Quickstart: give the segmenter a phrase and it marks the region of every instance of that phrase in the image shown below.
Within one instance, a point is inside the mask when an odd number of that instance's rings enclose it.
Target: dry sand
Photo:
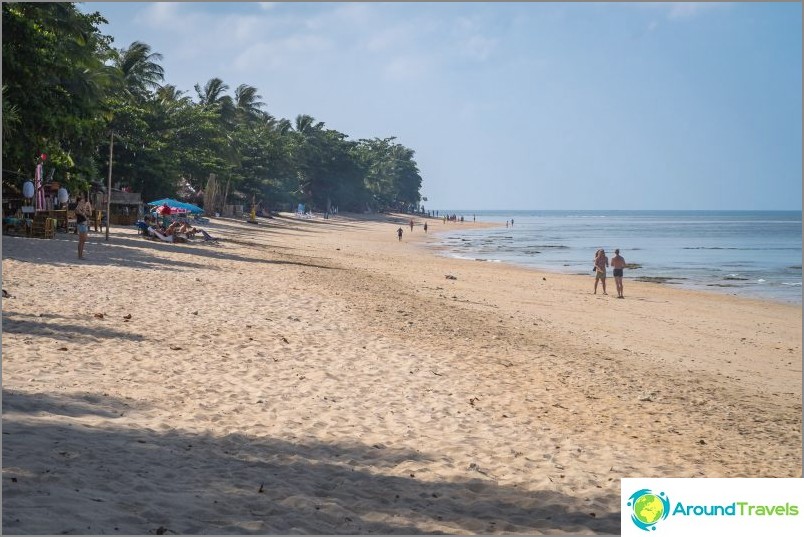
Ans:
[[[3,299],[3,532],[12,534],[295,533],[313,534],[420,533],[617,534],[620,520],[620,477],[800,477],[802,473],[801,307],[625,281],[626,300],[591,294],[593,279],[436,256],[420,225],[397,242],[394,219],[339,216],[328,219],[261,218],[258,226],[217,218],[207,228],[221,243],[164,244],[145,240],[129,229],[113,229],[110,243],[91,233],[85,261],[77,261],[75,235],[58,234],[55,240],[3,237],[3,287],[14,297]],[[430,232],[463,228],[432,219]]]

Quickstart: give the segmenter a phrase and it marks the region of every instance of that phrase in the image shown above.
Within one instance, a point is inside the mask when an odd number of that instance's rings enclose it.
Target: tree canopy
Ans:
[[[348,135],[326,127],[324,122],[302,113],[292,121],[271,115],[258,88],[242,82],[232,91],[229,85],[216,76],[194,86],[195,96],[166,82],[161,54],[139,40],[119,49],[113,46],[113,38],[102,34],[98,26],[106,22],[101,13],[83,14],[71,3],[3,3],[3,182],[20,183],[31,177],[42,152],[48,155],[47,164],[55,178],[73,191],[85,189],[94,181],[103,180],[108,172],[109,143],[113,143],[113,183],[141,192],[145,199],[169,196],[182,197],[186,187],[199,194],[211,174],[231,185],[230,191],[244,203],[256,199],[271,208],[289,207],[301,202],[321,211],[335,205],[344,210],[364,211],[419,206],[422,180],[412,150],[395,142],[395,138],[351,141]]]

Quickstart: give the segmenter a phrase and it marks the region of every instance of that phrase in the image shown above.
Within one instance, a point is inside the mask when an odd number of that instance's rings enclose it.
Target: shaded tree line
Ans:
[[[422,180],[414,156],[414,151],[395,142],[395,137],[354,140],[308,115],[298,115],[294,121],[272,117],[256,88],[244,83],[233,89],[216,76],[194,87],[194,95],[166,83],[160,55],[143,42],[135,42],[124,48],[114,48],[112,36],[101,35],[98,27],[106,21],[100,13],[82,14],[73,3],[2,3],[3,81],[2,91],[3,183],[18,184],[31,177],[42,152],[55,178],[72,192],[89,189],[92,183],[104,183],[107,175],[110,143],[113,151],[113,182],[142,193],[145,200],[180,195],[185,185],[200,193],[211,173],[230,184],[242,201],[261,200],[271,208],[290,207],[301,201],[321,211],[335,204],[342,210],[363,211],[418,205]]]

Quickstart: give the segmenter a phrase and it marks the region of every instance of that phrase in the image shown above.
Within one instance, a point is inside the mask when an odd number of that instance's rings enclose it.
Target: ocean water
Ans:
[[[438,214],[459,214],[470,222],[475,214],[477,221],[499,223],[501,227],[471,230],[462,228],[460,223],[433,222],[430,227],[440,240],[434,245],[445,254],[452,257],[514,264],[555,272],[588,275],[593,283],[591,270],[595,251],[603,247],[610,260],[616,247],[628,263],[639,267],[625,270],[627,296],[627,279],[634,279],[681,287],[798,304],[802,304],[802,211],[445,211]],[[506,228],[504,224],[512,219],[515,225]]]

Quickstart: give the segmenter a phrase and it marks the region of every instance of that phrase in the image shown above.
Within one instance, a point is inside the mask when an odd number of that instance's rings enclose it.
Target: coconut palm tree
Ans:
[[[229,89],[229,86],[223,82],[220,78],[214,77],[207,82],[203,88],[197,83],[194,87],[197,93],[200,105],[205,106],[211,106],[223,104],[227,99],[230,103],[232,98],[224,94]]]
[[[156,62],[162,60],[162,55],[151,51],[151,46],[135,40],[127,49],[121,49],[113,60],[113,64],[121,71],[124,84],[129,94],[138,99],[143,99],[148,96],[149,92],[161,88],[161,83],[164,79],[164,68]]]
[[[242,84],[236,88],[235,93],[234,104],[237,111],[240,116],[247,121],[263,117],[265,113],[260,109],[266,104],[258,100],[263,97],[257,94],[257,88],[246,84]]]
[[[323,129],[324,125],[324,122],[315,123],[315,118],[306,114],[302,114],[297,116],[295,124],[295,129],[298,133],[303,134],[309,134],[314,131]]]
[[[183,91],[177,89],[174,85],[168,84],[159,88],[156,92],[156,99],[161,105],[167,109],[171,109],[177,107],[186,106],[192,104],[190,97]]]

